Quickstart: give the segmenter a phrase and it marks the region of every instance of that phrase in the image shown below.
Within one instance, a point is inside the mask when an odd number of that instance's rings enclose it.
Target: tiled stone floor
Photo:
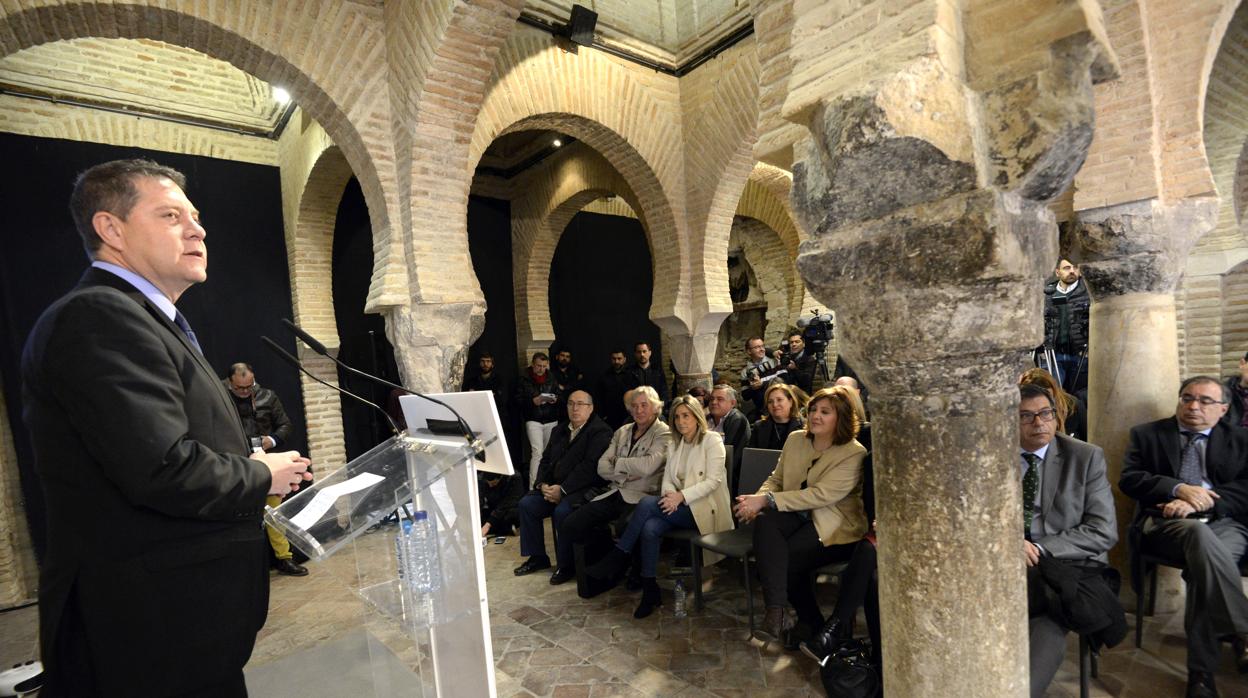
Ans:
[[[823,696],[813,662],[774,644],[748,640],[743,593],[733,569],[716,569],[705,610],[682,620],[672,616],[670,593],[664,597],[667,605],[642,622],[630,617],[638,595],[619,588],[588,601],[577,597],[574,583],[551,587],[544,572],[517,579],[510,570],[519,562],[518,539],[508,538],[506,543],[485,548],[494,655],[500,696],[553,696],[559,698],[610,696]],[[413,643],[355,595],[356,565],[351,553],[345,551],[323,563],[311,565],[309,578],[273,577],[270,618],[258,641],[251,667],[325,643],[364,626],[409,665],[419,654]],[[1134,649],[1131,637],[1100,657],[1100,678],[1093,682],[1093,695],[1148,698],[1183,695],[1185,654],[1181,614],[1162,614],[1148,619],[1143,650]],[[0,614],[0,668],[35,655],[37,612],[34,607]],[[1072,636],[1066,660],[1048,694],[1051,698],[1078,697],[1077,644]],[[1228,698],[1248,698],[1248,680],[1235,674],[1228,652],[1218,677],[1221,694]],[[389,530],[360,539],[369,547],[388,544]],[[835,596],[835,587],[821,588],[828,608]],[[315,698],[304,691],[299,698]]]

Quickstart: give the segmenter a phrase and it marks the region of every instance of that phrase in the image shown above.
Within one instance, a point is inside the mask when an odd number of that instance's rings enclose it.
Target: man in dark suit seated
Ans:
[[[555,531],[592,488],[606,484],[597,471],[599,459],[609,446],[613,431],[594,411],[592,396],[582,390],[576,390],[569,395],[567,405],[568,421],[560,423],[554,430],[540,461],[534,489],[521,498],[519,505],[521,554],[529,558],[514,570],[515,575],[520,576],[549,568],[551,564],[545,549],[543,519],[550,516]],[[558,540],[556,556],[559,567],[569,569],[574,566],[571,541]]]
[[[1248,546],[1248,432],[1219,422],[1227,410],[1228,394],[1216,378],[1201,375],[1182,382],[1175,416],[1136,426],[1132,430],[1119,486],[1123,493],[1138,501],[1137,521],[1143,532],[1142,546],[1148,551],[1184,562],[1187,586],[1185,628],[1187,635],[1188,697],[1200,698],[1217,696],[1213,675],[1218,663],[1219,638],[1231,636],[1240,671],[1248,670],[1245,636],[1248,632],[1248,600],[1243,593],[1239,565]]]
[[[202,354],[190,325],[174,304],[185,290],[208,277],[205,235],[181,173],[147,160],[122,160],[96,166],[78,176],[70,208],[92,264],[76,287],[46,310],[28,338],[22,363],[24,413],[47,506],[48,536],[39,589],[41,655],[47,674],[42,696],[246,696],[242,671],[268,611],[267,544],[260,524],[266,496],[289,493],[304,481],[309,461],[294,451],[252,454],[228,392]]]
[[[1054,398],[1044,389],[1034,385],[1022,385],[1020,389],[1020,454],[1019,461],[1023,498],[1023,546],[1030,596],[1043,595],[1042,566],[1054,563],[1093,561],[1107,564],[1107,552],[1116,543],[1118,536],[1112,492],[1107,477],[1107,467],[1102,448],[1056,433],[1057,418]],[[1054,609],[1034,609],[1029,621],[1030,651],[1029,655],[1031,696],[1042,697],[1061,663],[1065,652],[1067,628],[1054,617]],[[1122,616],[1121,610],[1110,592],[1108,612]]]
[[[733,459],[732,479],[730,492],[737,493],[740,474],[741,459],[750,438],[751,428],[749,421],[737,408],[738,399],[736,390],[729,385],[721,384],[713,386],[708,405],[708,428],[722,435],[725,445],[733,448]]]

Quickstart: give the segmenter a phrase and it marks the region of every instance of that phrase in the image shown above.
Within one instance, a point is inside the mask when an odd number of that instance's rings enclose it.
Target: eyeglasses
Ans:
[[[251,392],[255,386],[253,382],[252,384],[244,386],[231,385],[231,387],[234,391],[242,393],[243,392]]]
[[[1056,416],[1056,411],[1050,407],[1037,412],[1023,411],[1019,411],[1020,422],[1024,424],[1029,424],[1034,422],[1038,417],[1041,422],[1049,422],[1054,420]]]
[[[1199,396],[1199,397],[1188,394],[1184,394],[1180,396],[1180,402],[1186,405],[1197,401],[1201,407],[1208,407],[1217,404],[1227,404],[1223,401],[1217,400],[1204,396]]]
[[[587,407],[592,406],[592,403],[587,401],[570,401],[567,403],[569,407]]]

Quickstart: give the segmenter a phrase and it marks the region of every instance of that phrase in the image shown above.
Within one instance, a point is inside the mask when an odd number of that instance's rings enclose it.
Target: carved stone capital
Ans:
[[[484,329],[484,304],[462,302],[458,303],[414,303],[409,307],[392,309],[386,313],[386,334],[395,349],[396,359],[405,385],[414,390],[425,392],[438,392],[458,389],[462,382],[464,365],[468,348]]]

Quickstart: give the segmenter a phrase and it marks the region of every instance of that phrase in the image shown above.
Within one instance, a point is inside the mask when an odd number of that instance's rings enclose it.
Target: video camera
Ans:
[[[822,356],[826,351],[827,347],[834,335],[834,325],[831,314],[813,314],[813,317],[798,318],[797,324],[801,331],[802,337],[808,351],[815,355]]]

